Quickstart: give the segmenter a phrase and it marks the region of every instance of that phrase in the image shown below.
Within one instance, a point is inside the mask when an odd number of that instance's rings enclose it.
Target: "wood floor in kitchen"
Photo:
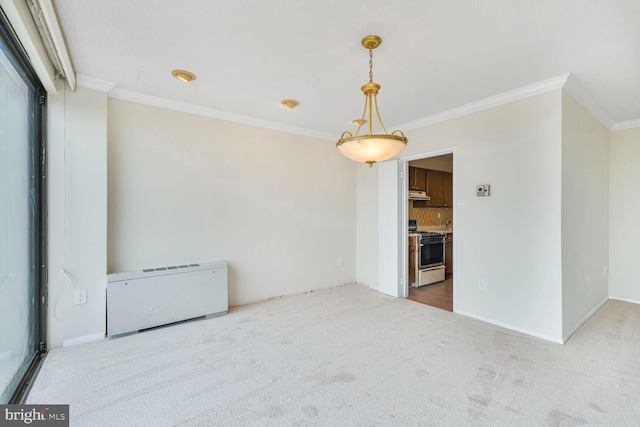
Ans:
[[[411,286],[409,288],[409,295],[408,299],[428,305],[448,311],[453,311],[453,278],[449,278],[444,281],[416,288]]]

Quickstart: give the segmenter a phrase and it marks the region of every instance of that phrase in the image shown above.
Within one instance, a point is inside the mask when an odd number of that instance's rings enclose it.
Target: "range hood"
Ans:
[[[430,200],[430,197],[426,195],[425,191],[409,190],[408,195],[409,196],[409,200]]]

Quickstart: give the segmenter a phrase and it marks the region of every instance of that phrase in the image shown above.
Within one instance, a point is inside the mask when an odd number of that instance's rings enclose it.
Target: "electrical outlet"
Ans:
[[[587,275],[585,280],[586,288],[589,288],[591,283],[591,280],[589,275]]]
[[[477,185],[476,188],[477,197],[486,197],[490,196],[490,185]]]
[[[74,294],[74,300],[76,305],[85,304],[87,303],[86,298],[87,298],[86,294],[86,290],[76,290]]]
[[[342,266],[343,264],[343,258],[341,257],[340,256],[337,260],[337,264],[338,266]]]
[[[486,289],[486,281],[483,279],[479,279],[478,281],[478,285],[479,289],[484,290]]]
[[[606,265],[603,269],[603,276],[605,276],[606,277],[608,273],[608,268]]]

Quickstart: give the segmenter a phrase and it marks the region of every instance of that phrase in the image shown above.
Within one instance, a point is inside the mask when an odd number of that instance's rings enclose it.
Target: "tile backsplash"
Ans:
[[[409,219],[416,219],[419,226],[423,226],[444,225],[446,220],[446,219],[453,220],[453,208],[413,208],[412,203],[409,201],[408,216]],[[440,218],[438,218],[438,213],[440,214]]]

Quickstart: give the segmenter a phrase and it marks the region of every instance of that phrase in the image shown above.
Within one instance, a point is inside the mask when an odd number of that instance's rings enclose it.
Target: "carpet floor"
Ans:
[[[50,351],[27,399],[28,404],[70,404],[71,426],[242,426],[252,425],[295,426],[299,425],[398,426],[640,426],[640,305],[610,300],[562,346],[411,301],[389,297],[360,285],[351,285],[233,308],[226,316],[174,325],[120,338]]]

